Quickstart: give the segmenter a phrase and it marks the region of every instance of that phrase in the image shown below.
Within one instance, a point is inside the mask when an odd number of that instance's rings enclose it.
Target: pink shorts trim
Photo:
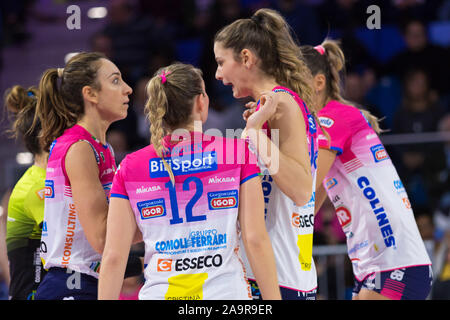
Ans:
[[[376,273],[387,272],[393,271],[396,270],[405,268],[409,268],[423,266],[429,266],[433,264],[417,264],[419,265],[415,265],[403,266],[390,269],[387,269],[369,273],[365,275],[361,279],[359,278],[355,275],[353,276],[360,282],[364,280],[369,276]]]

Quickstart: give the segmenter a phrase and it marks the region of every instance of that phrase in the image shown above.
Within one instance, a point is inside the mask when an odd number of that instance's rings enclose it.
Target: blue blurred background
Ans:
[[[99,51],[105,53],[120,69],[126,82],[134,89],[127,119],[112,125],[108,133],[108,140],[115,149],[118,163],[128,153],[147,144],[149,140],[148,124],[143,114],[145,98],[144,87],[149,78],[159,67],[170,64],[174,60],[191,63],[203,70],[207,91],[210,96],[210,110],[206,128],[217,128],[225,134],[225,129],[243,128],[245,124],[241,117],[244,102],[233,100],[230,89],[214,78],[216,64],[214,59],[212,38],[220,28],[239,18],[248,17],[259,8],[268,7],[278,10],[286,19],[302,44],[319,45],[326,36],[341,40],[347,63],[345,75],[344,96],[383,119],[381,126],[387,131],[382,138],[407,190],[424,240],[432,241],[432,254],[440,254],[441,263],[436,270],[447,289],[437,288],[435,298],[450,298],[449,212],[450,208],[450,75],[450,0],[388,0],[384,1],[328,0],[177,0],[154,1],[134,0],[90,1],[36,0],[18,0],[0,2],[0,92],[16,84],[26,86],[37,85],[41,74],[47,68],[64,66],[65,62],[72,54],[82,51]],[[15,184],[32,160],[20,141],[11,139],[4,133],[10,124],[2,109],[0,128],[0,196]],[[316,222],[315,245],[331,245],[345,243],[329,202],[324,207]],[[365,11],[372,4],[378,5],[381,11],[381,29],[368,29],[366,23],[370,15]],[[71,5],[79,6],[81,14],[80,29],[69,30],[66,23],[71,14],[65,11]],[[330,299],[336,298],[330,291],[321,298]],[[323,273],[334,266],[325,265]]]

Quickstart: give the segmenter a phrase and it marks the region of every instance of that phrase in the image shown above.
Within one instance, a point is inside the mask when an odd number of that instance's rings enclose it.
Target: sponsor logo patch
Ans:
[[[172,259],[158,259],[157,266],[157,271],[160,272],[170,272],[172,269]]]
[[[230,191],[210,192],[208,194],[208,201],[209,209],[212,210],[216,210],[233,208],[237,208],[238,204],[238,191],[236,190],[228,190]]]
[[[319,121],[321,125],[322,126],[326,128],[330,128],[334,124],[334,120],[330,118],[326,117],[319,117]]]
[[[372,146],[370,149],[373,155],[375,163],[380,162],[389,158],[389,157],[383,145],[379,144],[378,145]]]
[[[52,180],[45,180],[45,198],[54,198],[54,181]]]
[[[141,219],[147,219],[161,217],[166,215],[166,211],[165,202],[163,198],[159,198],[161,199],[150,200],[139,202],[137,204],[141,217]]]
[[[325,186],[326,190],[330,190],[331,189],[338,184],[337,180],[335,178],[331,178],[325,181]]]
[[[345,207],[343,206],[341,206],[336,209],[336,214],[340,223],[342,227],[343,228],[351,224],[352,219],[350,211]]]

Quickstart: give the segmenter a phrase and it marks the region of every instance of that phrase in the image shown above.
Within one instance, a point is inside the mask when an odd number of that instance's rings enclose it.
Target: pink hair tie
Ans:
[[[325,53],[325,48],[321,45],[317,45],[319,46],[315,46],[314,49],[318,51],[321,55],[324,55]]]
[[[163,70],[161,74],[159,76],[161,77],[161,81],[163,85],[167,80],[166,76],[170,74],[172,72],[168,71],[167,72]]]

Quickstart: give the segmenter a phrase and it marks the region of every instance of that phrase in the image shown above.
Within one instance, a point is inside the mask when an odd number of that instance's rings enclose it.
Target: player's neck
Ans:
[[[202,121],[200,120],[194,120],[193,122],[188,125],[184,128],[182,129],[185,129],[191,132],[197,132],[201,133],[203,132],[203,128]]]
[[[103,144],[106,144],[106,131],[109,125],[101,121],[95,121],[93,118],[84,116],[79,120],[77,124],[84,128],[86,130]]]
[[[263,93],[272,91],[273,88],[279,85],[275,80],[274,78],[270,77],[262,77],[260,81],[256,82],[251,90],[251,96],[255,99],[253,100],[258,101],[260,97]]]
[[[47,164],[48,154],[47,152],[43,152],[40,154],[34,155],[34,165],[38,167],[46,169]]]

